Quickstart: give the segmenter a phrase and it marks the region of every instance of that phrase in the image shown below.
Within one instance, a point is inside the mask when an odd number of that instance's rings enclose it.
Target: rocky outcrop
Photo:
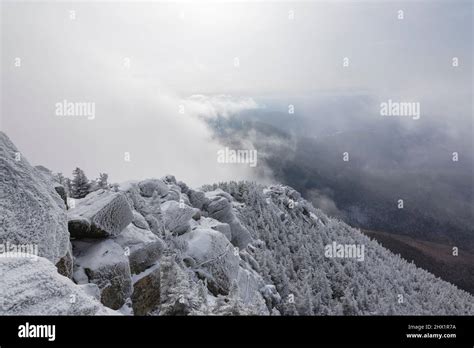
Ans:
[[[159,196],[164,196],[168,193],[169,189],[168,187],[162,180],[158,179],[148,179],[141,181],[138,185],[138,186],[140,190],[140,194],[144,197],[152,197],[152,196],[155,191],[157,192]]]
[[[30,165],[26,159],[11,142],[5,134],[0,132],[0,244],[7,243],[14,245],[26,245],[37,246],[39,255],[46,258],[55,264],[67,253],[69,242],[65,205],[50,183],[34,168]]]
[[[191,226],[193,230],[199,228],[210,228],[219,232],[223,234],[230,242],[232,238],[232,236],[230,226],[229,224],[221,222],[212,218],[204,217],[203,217],[197,222],[192,222]]]
[[[54,265],[47,259],[40,257],[36,258],[0,258],[0,287],[1,291],[0,302],[0,315],[96,315],[119,314],[105,307],[98,301],[92,297],[81,287],[75,284],[69,279],[58,274]]]
[[[161,205],[161,209],[165,228],[171,232],[178,235],[182,234],[186,232],[190,229],[190,221],[195,214],[196,214],[198,210],[190,207],[182,203],[181,204],[175,201],[166,201]]]
[[[112,239],[125,250],[125,254],[129,257],[129,261],[131,273],[138,274],[142,272],[155,263],[161,256],[164,250],[164,242],[158,237],[150,231],[139,228],[132,224],[131,224],[124,229],[124,231],[120,234]]]
[[[74,272],[73,279],[79,284],[93,283],[97,285],[101,293],[101,302],[106,306],[113,309],[118,309],[123,306],[132,293],[132,285],[129,261],[123,249],[120,245],[109,239],[101,241],[73,241],[73,252],[75,256]]]
[[[132,222],[136,227],[147,230],[149,229],[149,226],[146,220],[141,214],[134,210],[133,213],[133,220]]]
[[[124,194],[112,192],[107,190],[100,189],[87,195],[85,198],[76,200],[75,207],[68,211],[68,226],[72,237],[79,238],[102,238],[119,234],[133,219],[133,214],[130,206]]]
[[[228,294],[233,280],[237,278],[239,267],[239,257],[232,245],[223,234],[212,229],[196,229],[182,236],[187,243],[187,247],[186,254],[192,258],[195,262],[194,267],[201,277],[205,278],[210,290],[215,294]]]
[[[206,192],[206,196],[210,201],[203,207],[208,211],[209,216],[224,223],[229,224],[231,231],[231,240],[232,244],[240,249],[245,249],[251,240],[251,236],[248,230],[241,224],[234,211],[232,204],[233,199],[232,196],[220,189],[208,192]]]
[[[141,315],[139,316],[147,315],[158,307],[160,303],[160,271],[159,264],[138,275],[133,277],[133,293],[131,298],[134,315]]]

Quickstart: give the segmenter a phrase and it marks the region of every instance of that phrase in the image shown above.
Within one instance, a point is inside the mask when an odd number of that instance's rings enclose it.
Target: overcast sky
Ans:
[[[82,167],[91,178],[107,171],[113,181],[158,177],[170,173],[191,185],[234,179],[253,179],[256,170],[244,165],[223,165],[216,162],[216,153],[221,147],[202,119],[260,108],[285,107],[299,99],[324,100],[325,96],[369,95],[376,100],[396,100],[419,101],[431,121],[450,119],[466,131],[472,131],[472,3],[468,1],[419,1],[411,3],[389,2],[319,2],[315,3],[265,2],[214,3],[213,2],[125,2],[77,3],[7,2],[2,5],[2,105],[1,126],[32,164],[40,164],[69,175],[76,166]],[[54,104],[66,100],[74,102],[95,102],[96,118],[56,116]],[[307,114],[316,124],[325,122],[325,115]],[[453,68],[452,57],[459,57],[459,67]],[[124,152],[130,152],[131,162],[124,161]],[[349,58],[349,67],[343,68],[343,57]],[[14,66],[16,57],[21,58],[21,67]],[[404,20],[397,19],[402,9]],[[71,19],[71,9],[76,19]]]

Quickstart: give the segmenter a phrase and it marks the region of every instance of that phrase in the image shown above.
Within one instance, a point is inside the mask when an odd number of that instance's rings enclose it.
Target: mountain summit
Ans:
[[[474,300],[472,296],[395,255],[357,230],[338,220],[329,218],[290,187],[281,185],[266,186],[247,182],[218,183],[193,190],[172,175],[100,188],[79,199],[64,196],[64,190],[47,169],[32,167],[5,135],[0,132],[0,269],[1,315],[82,315],[109,314],[164,315],[474,315]]]

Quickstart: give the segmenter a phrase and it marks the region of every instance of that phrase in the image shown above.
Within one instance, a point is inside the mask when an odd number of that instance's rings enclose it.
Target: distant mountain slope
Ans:
[[[416,265],[456,285],[460,288],[474,294],[474,255],[465,250],[462,246],[458,249],[458,254],[454,257],[452,246],[446,245],[414,239],[406,236],[377,231],[368,231],[362,230],[363,233],[376,240],[394,253],[399,254],[405,259],[409,261],[413,261]]]

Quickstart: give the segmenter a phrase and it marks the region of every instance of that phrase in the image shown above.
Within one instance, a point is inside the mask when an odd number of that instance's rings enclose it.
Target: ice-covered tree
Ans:
[[[85,197],[90,191],[90,183],[83,170],[77,167],[73,172],[73,178],[71,182],[71,188],[70,195],[72,198],[76,198],[79,199]]]

